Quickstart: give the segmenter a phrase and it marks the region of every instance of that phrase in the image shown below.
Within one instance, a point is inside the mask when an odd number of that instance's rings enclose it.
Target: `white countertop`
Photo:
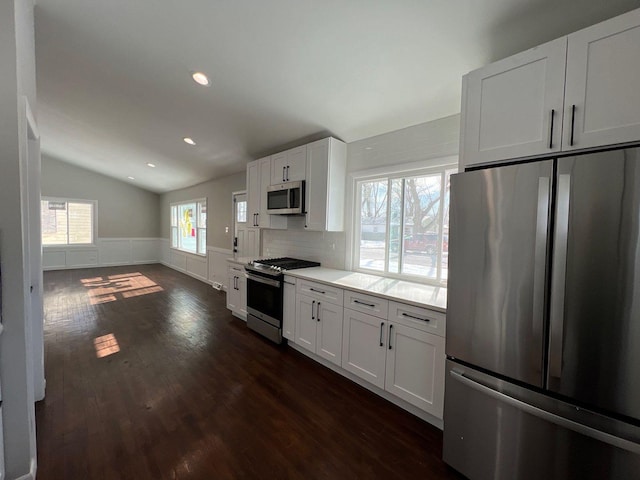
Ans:
[[[446,287],[438,287],[401,280],[362,273],[317,267],[285,271],[285,274],[296,277],[345,288],[350,290],[411,304],[437,311],[446,312],[447,291]]]
[[[227,262],[239,264],[244,265],[248,264],[250,261],[255,260],[255,257],[239,257],[233,256],[235,257],[231,257],[227,258]]]

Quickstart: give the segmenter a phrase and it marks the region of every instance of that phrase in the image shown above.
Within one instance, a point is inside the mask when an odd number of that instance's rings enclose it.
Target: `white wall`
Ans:
[[[448,117],[387,133],[348,144],[347,157],[347,174],[378,167],[403,164],[440,157],[458,155],[460,114]],[[317,261],[329,268],[343,269],[347,266],[348,244],[348,236],[346,232],[304,232],[303,220],[292,217],[288,220],[288,230],[263,230],[263,256],[292,256]],[[346,228],[351,217],[352,205],[351,199],[347,197],[345,209]]]
[[[31,0],[0,1],[0,63],[2,70],[0,85],[0,264],[2,270],[2,315],[4,332],[0,337],[0,380],[3,396],[2,413],[6,478],[12,479],[33,473],[36,461],[35,440],[35,416],[31,357],[27,354],[31,337],[27,318],[30,302],[28,291],[29,276],[28,237],[28,224],[23,223],[27,205],[23,205],[23,191],[29,183],[26,126],[23,105],[23,94],[34,109],[36,104],[35,89],[35,66],[33,4]],[[24,176],[19,175],[22,162]]]

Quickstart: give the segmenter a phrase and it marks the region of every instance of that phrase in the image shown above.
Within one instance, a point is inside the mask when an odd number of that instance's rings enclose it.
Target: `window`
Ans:
[[[42,245],[85,245],[94,243],[95,213],[95,201],[42,198],[41,203],[41,221]]]
[[[171,247],[195,254],[206,255],[206,231],[207,203],[206,199],[200,199],[179,203],[175,203],[171,204]]]
[[[354,216],[355,220],[354,267],[358,270],[427,283],[446,284],[448,274],[449,179],[451,174],[456,172],[455,162],[445,165],[393,174],[359,177],[355,182],[356,202]]]

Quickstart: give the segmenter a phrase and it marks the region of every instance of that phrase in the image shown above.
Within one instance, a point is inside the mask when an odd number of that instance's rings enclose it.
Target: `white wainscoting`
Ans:
[[[205,257],[176,250],[170,248],[169,239],[160,239],[160,263],[207,283],[212,284],[216,282],[223,284],[225,291],[228,282],[227,275],[227,266],[226,259],[233,256],[233,250],[207,246],[207,256]]]
[[[43,270],[71,269],[78,268],[125,265],[159,263],[160,258],[160,238],[100,238],[95,246],[83,247],[77,246],[43,247]]]
[[[227,259],[233,256],[233,251],[229,249],[225,249],[217,247],[208,247],[209,271],[209,281],[212,283],[217,282],[223,285],[223,289],[226,291],[228,287],[228,279],[229,281]]]

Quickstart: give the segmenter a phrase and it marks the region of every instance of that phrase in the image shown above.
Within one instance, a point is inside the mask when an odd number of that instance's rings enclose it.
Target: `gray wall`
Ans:
[[[160,237],[159,195],[118,180],[42,155],[41,196],[63,197],[73,199],[98,200],[98,238],[127,238]]]
[[[213,180],[191,187],[166,193],[161,195],[160,222],[160,237],[170,239],[170,203],[202,198],[207,198],[208,215],[207,220],[207,242],[208,246],[230,249],[232,248],[232,192],[246,189],[246,175],[244,171],[233,175]],[[229,227],[229,232],[225,233],[225,227]]]

